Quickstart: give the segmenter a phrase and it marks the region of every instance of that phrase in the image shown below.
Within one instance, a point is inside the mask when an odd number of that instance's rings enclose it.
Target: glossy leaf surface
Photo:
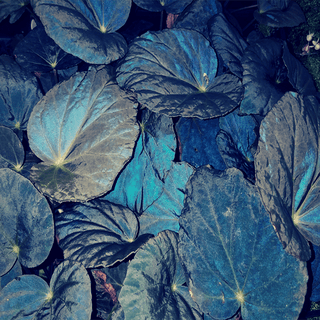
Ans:
[[[107,68],[92,68],[88,72],[78,73],[67,81],[56,86],[46,94],[33,111],[28,128],[28,135],[31,149],[43,162],[33,167],[32,172],[32,178],[42,192],[59,202],[66,201],[84,201],[98,196],[110,190],[116,176],[125,164],[129,161],[139,130],[136,124],[136,114],[135,103],[131,101],[131,97],[114,84]]]
[[[307,99],[304,103],[303,97],[289,91],[272,109],[261,123],[260,130],[260,138],[258,146],[259,151],[255,157],[256,183],[265,206],[270,214],[271,221],[275,228],[280,240],[287,252],[299,259],[306,261],[310,259],[311,255],[307,239],[316,245],[320,244],[319,232],[320,228],[319,211],[320,200],[319,193],[319,175],[320,171],[319,152],[319,128],[317,114]]]
[[[206,119],[223,115],[234,109],[240,101],[242,94],[242,86],[238,78],[227,74],[216,77],[217,69],[217,59],[215,51],[201,34],[193,30],[179,29],[168,29],[158,32],[149,32],[137,38],[131,43],[128,53],[117,70],[117,80],[120,86],[135,91],[139,102],[154,112],[165,114],[171,117],[179,116]]]
[[[131,0],[105,0],[101,1],[97,0],[74,0],[70,1],[66,0],[42,0],[36,1],[34,9],[36,13],[40,18],[48,35],[65,51],[78,57],[88,63],[95,64],[107,64],[124,56],[127,49],[127,45],[125,40],[120,34],[115,32],[124,25],[129,15],[131,4]]]
[[[60,210],[60,214],[56,216],[55,224],[57,236],[59,239],[59,245],[64,252],[64,257],[81,263],[87,268],[107,267],[113,265],[117,262],[122,261],[130,255],[138,250],[140,246],[147,241],[150,235],[144,235],[138,238],[138,220],[132,211],[124,207],[101,200],[95,200],[84,204],[77,204],[62,206]]]
[[[35,267],[41,264],[48,256],[52,247],[54,238],[54,229],[52,212],[48,203],[44,196],[40,194],[30,181],[10,169],[0,169],[0,238],[1,244],[0,248],[1,252],[0,257],[0,274],[2,275],[6,273],[10,270],[17,258],[21,264],[29,268]]]
[[[158,320],[163,319],[167,320],[182,319],[188,320],[201,319],[200,314],[187,303],[190,296],[185,299],[183,285],[186,281],[177,251],[178,237],[176,233],[171,231],[163,231],[156,237],[149,240],[138,252],[130,263],[128,269],[126,278],[122,289],[120,293],[119,299],[125,314],[125,318],[134,320],[147,319],[151,319]]]
[[[17,129],[26,130],[28,120],[33,109],[37,102],[42,98],[42,94],[35,78],[21,68],[11,57],[4,55],[0,56],[0,124],[8,127],[12,129],[16,128]]]
[[[189,276],[188,284],[193,298],[203,312],[215,319],[226,319],[234,316],[240,306],[243,319],[260,319],[264,320],[275,319],[297,319],[302,308],[304,297],[306,293],[308,276],[306,264],[298,261],[283,250],[274,231],[255,187],[244,179],[242,174],[239,170],[234,168],[221,172],[213,169],[208,166],[198,168],[187,184],[187,191],[184,208],[179,220],[181,227],[179,233],[179,254]]]

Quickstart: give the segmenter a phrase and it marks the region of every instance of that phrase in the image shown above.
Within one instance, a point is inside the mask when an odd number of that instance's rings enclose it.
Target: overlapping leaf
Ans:
[[[151,235],[146,234],[138,237],[138,220],[132,211],[120,205],[115,205],[103,200],[95,200],[90,203],[67,205],[60,208],[60,214],[56,216],[55,224],[57,236],[59,240],[59,245],[62,249],[66,258],[80,262],[87,268],[108,267],[113,265],[117,262],[122,261],[130,255],[138,250],[140,246],[149,239]]]
[[[156,237],[149,240],[138,252],[130,263],[128,269],[126,278],[122,289],[120,293],[119,299],[125,314],[125,318],[135,320],[146,319],[161,320],[159,319],[173,320],[177,319],[194,320],[198,320],[202,319],[200,312],[191,298],[187,287],[183,286],[186,280],[179,258],[177,251],[178,243],[178,237],[176,233],[171,231],[163,231]]]
[[[270,214],[271,221],[285,250],[297,258],[306,261],[310,259],[311,255],[308,240],[317,245],[320,245],[320,224],[319,207],[320,203],[319,186],[320,161],[319,156],[319,126],[317,113],[308,99],[304,101],[303,97],[289,91],[271,110],[261,123],[260,130],[260,138],[257,153],[255,157],[256,183],[266,208]],[[319,103],[315,107],[319,109]]]
[[[137,92],[139,102],[155,112],[165,114],[171,117],[177,116],[194,117],[205,119],[221,116],[233,110],[241,100],[243,91],[240,81],[237,77],[227,74],[216,77],[217,69],[217,59],[215,51],[201,34],[193,30],[181,29],[168,29],[158,32],[149,32],[137,38],[131,43],[128,53],[117,70],[117,80],[120,86]]]
[[[193,0],[134,0],[135,3],[140,7],[146,10],[150,11],[157,12],[165,10],[167,13],[178,14],[182,12],[186,6],[190,4]]]
[[[43,161],[32,168],[32,178],[42,192],[59,202],[68,201],[84,201],[101,195],[111,189],[115,178],[124,165],[129,161],[139,130],[136,121],[136,113],[135,104],[131,101],[132,97],[124,92],[113,82],[107,68],[92,68],[87,72],[79,73],[68,80],[56,86],[46,94],[33,110],[28,127],[28,134],[31,150]]]
[[[0,22],[10,15],[10,20],[9,20],[11,24],[15,23],[22,15],[24,13],[26,9],[26,5],[28,5],[30,0],[20,1],[2,0],[0,3]]]
[[[66,52],[72,54],[89,63],[96,64],[107,64],[124,56],[127,49],[127,45],[125,40],[120,34],[115,32],[124,25],[129,15],[131,6],[131,0],[105,0],[101,1],[97,0],[40,0],[35,2],[34,10],[41,20],[48,35]]]
[[[255,187],[245,180],[241,172],[234,168],[222,172],[212,169],[208,165],[197,169],[187,184],[187,190],[184,208],[179,221],[181,227],[179,231],[179,254],[189,276],[188,283],[191,295],[202,311],[215,319],[226,319],[234,316],[240,306],[243,319],[259,319],[264,320],[275,319],[297,319],[302,308],[307,286],[308,276],[306,264],[297,260],[285,252],[279,242]]]
[[[25,266],[31,268],[38,266],[48,257],[54,241],[54,229],[52,212],[47,201],[44,196],[40,194],[30,181],[19,174],[10,169],[0,169],[0,262],[0,275],[7,273],[11,268],[17,259]]]

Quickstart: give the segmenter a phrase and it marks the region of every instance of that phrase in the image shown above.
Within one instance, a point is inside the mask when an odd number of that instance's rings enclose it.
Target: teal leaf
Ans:
[[[76,204],[62,205],[58,210],[55,220],[56,232],[60,247],[63,251],[65,258],[79,262],[87,268],[108,267],[116,263],[125,259],[130,255],[138,250],[140,246],[146,242],[151,235],[146,235],[138,236],[138,221],[134,213],[130,210],[122,206],[113,204],[104,200],[94,200],[83,204]]]
[[[17,258],[23,266],[30,268],[38,266],[48,257],[54,241],[54,233],[53,216],[49,205],[44,196],[40,194],[30,181],[10,169],[0,169],[0,254],[0,275],[7,273],[11,268]]]
[[[36,184],[40,191],[59,202],[68,201],[85,201],[97,197],[110,190],[117,175],[124,165],[129,161],[139,130],[136,121],[137,110],[131,96],[125,93],[112,81],[112,77],[107,68],[91,68],[88,72],[78,73],[66,81],[56,86],[46,94],[33,110],[28,127],[28,134],[30,147],[37,157],[44,161],[32,167],[31,178]]]
[[[148,32],[132,41],[127,55],[119,64],[117,71],[117,81],[121,87],[135,91],[138,101],[152,111],[170,116],[197,117],[201,119],[206,119],[221,116],[233,110],[241,100],[243,91],[241,81],[235,76],[226,74],[216,77],[218,63],[216,53],[207,40],[199,32],[185,29],[168,29],[158,32]]]
[[[127,275],[122,289],[120,293],[119,300],[124,312],[126,319],[137,320],[146,319],[161,320],[159,319],[173,320],[178,319],[191,320],[199,320],[202,318],[199,311],[188,303],[188,298],[185,297],[185,290],[183,286],[186,280],[179,258],[177,251],[178,243],[178,235],[174,232],[166,230],[160,233],[155,237],[149,240],[137,253],[128,266]]]
[[[78,57],[88,63],[95,64],[108,64],[124,56],[127,50],[127,45],[125,40],[119,33],[115,32],[123,26],[127,20],[131,9],[131,0],[102,0],[104,1],[92,0],[87,1],[81,0],[74,0],[70,1],[64,0],[41,0],[35,2],[34,10],[42,22],[48,35],[66,52]]]
[[[271,221],[285,250],[300,260],[307,261],[311,256],[308,240],[315,244],[320,246],[320,239],[319,232],[320,228],[319,211],[320,200],[319,193],[319,176],[320,170],[319,147],[319,132],[318,115],[319,103],[312,105],[309,100],[299,95],[288,92],[271,110],[261,123],[260,130],[260,137],[258,145],[258,151],[255,157],[256,183],[263,202],[270,215]]]
[[[215,319],[226,319],[234,316],[240,307],[243,319],[297,319],[302,308],[307,288],[308,275],[306,263],[299,261],[284,251],[273,229],[255,186],[244,179],[243,175],[238,169],[232,168],[223,172],[215,170],[206,165],[197,169],[188,182],[184,208],[180,217],[179,244],[178,251],[182,262],[189,276],[188,284],[192,297],[203,312]]]

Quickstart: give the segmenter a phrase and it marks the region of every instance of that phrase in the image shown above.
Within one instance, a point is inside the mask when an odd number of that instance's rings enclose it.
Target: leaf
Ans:
[[[17,277],[22,275],[22,270],[20,262],[17,259],[10,271],[0,277],[0,291],[11,281]]]
[[[17,129],[26,130],[29,117],[35,104],[42,98],[42,94],[35,78],[21,68],[11,57],[4,55],[0,56],[0,124],[8,127],[12,129]]]
[[[180,118],[176,125],[176,128],[179,139],[181,156],[181,160],[189,163],[196,168],[203,165],[209,164],[220,170],[224,170],[226,167],[220,154],[218,148],[216,141],[216,136],[219,130],[219,119],[202,120],[191,118]]]
[[[166,11],[167,13],[178,14],[182,12],[185,8],[188,5],[193,1],[191,0],[134,0],[134,4],[135,3],[140,7],[146,10],[154,12]]]
[[[126,319],[136,320],[145,319],[151,319],[155,320],[160,319],[171,320],[180,319],[201,319],[200,312],[192,308],[184,296],[184,291],[181,286],[186,280],[184,274],[177,252],[178,238],[177,234],[171,231],[163,231],[156,237],[151,239],[138,251],[133,260],[129,264],[126,278],[122,289],[120,293],[119,300],[124,311]]]
[[[45,28],[46,33],[66,52],[78,57],[88,63],[95,64],[108,64],[123,57],[126,53],[127,49],[127,45],[125,40],[120,34],[115,32],[123,26],[128,18],[130,12],[131,4],[131,0],[110,0],[106,1],[90,0],[86,1],[82,0],[40,0],[35,3],[34,10],[41,20]]]
[[[22,265],[31,268],[35,267],[41,264],[48,256],[52,247],[54,238],[54,229],[52,212],[46,199],[35,188],[30,181],[19,174],[9,169],[0,169],[0,244],[0,276],[6,273],[10,270],[17,258]]]
[[[263,202],[270,215],[271,221],[285,250],[300,260],[307,261],[312,257],[307,239],[318,246],[320,243],[319,230],[320,226],[319,215],[319,174],[320,170],[319,155],[319,127],[317,114],[308,100],[304,101],[303,97],[289,91],[272,109],[261,123],[258,151],[255,157],[256,184],[259,190]],[[316,109],[320,108],[318,102]]]
[[[117,80],[120,86],[133,91],[137,94],[138,101],[152,111],[170,116],[196,117],[206,119],[221,116],[233,110],[238,104],[242,97],[242,86],[238,78],[227,74],[216,77],[217,67],[217,55],[206,39],[197,31],[182,29],[167,29],[159,32],[149,32],[135,39],[130,45],[128,54],[121,62],[117,70]]]
[[[171,163],[175,156],[176,140],[172,120],[164,115],[153,113],[146,109],[143,113],[140,125],[141,133],[136,145],[133,158],[120,175],[116,182],[114,189],[102,199],[104,199],[114,203],[123,205],[139,215],[147,209],[161,194],[165,178],[171,167]]]
[[[319,293],[320,286],[319,288],[320,283],[320,279],[319,274],[320,270],[319,265],[320,260],[319,251],[319,246],[313,245],[313,249],[315,257],[314,258],[311,262],[312,286],[311,287],[312,289],[310,299],[311,301],[316,302],[320,301],[320,291]]]
[[[138,222],[136,217],[133,212],[122,206],[116,205],[103,200],[96,200],[83,204],[77,204],[63,205],[59,210],[60,214],[56,216],[55,223],[57,236],[59,240],[59,246],[63,250],[65,258],[79,262],[87,268],[108,267],[116,263],[125,259],[130,255],[138,250],[140,246],[146,242],[151,235],[146,234],[138,237]]]
[[[262,24],[272,27],[280,28],[283,27],[293,27],[297,26],[306,21],[304,14],[299,5],[295,1],[281,0],[258,0],[258,10],[255,11],[254,14],[255,19],[259,21],[261,25]]]
[[[172,166],[165,179],[162,191],[160,195],[139,217],[139,222],[140,226],[139,233],[142,234],[149,233],[155,235],[162,231],[167,230],[178,232],[180,227],[178,221],[183,206],[183,202],[185,194],[185,186],[190,176],[195,169],[186,162],[172,162]]]
[[[37,157],[44,161],[32,167],[31,178],[36,184],[40,191],[59,202],[68,201],[85,201],[96,197],[110,190],[117,175],[124,165],[129,161],[139,130],[136,124],[136,114],[135,103],[131,101],[132,97],[121,90],[117,85],[113,83],[107,68],[92,68],[87,72],[79,73],[50,90],[33,110],[28,127],[28,134],[30,147]]]
[[[6,127],[0,126],[0,142],[1,140],[0,149],[0,160],[3,165],[2,167],[10,167],[17,171],[21,171],[24,161],[25,154],[23,146],[16,134],[10,129]]]
[[[15,47],[14,54],[17,63],[23,68],[31,72],[48,72],[54,70],[52,69],[58,70],[70,68],[80,63],[80,59],[64,52],[45,32],[44,28],[42,26],[38,26],[29,32]]]
[[[241,63],[241,59],[247,46],[247,44],[243,39],[235,28],[230,24],[222,12],[215,15],[209,20],[208,25],[209,39],[212,45],[217,52],[222,58],[225,64],[230,70],[234,74],[240,78],[242,78],[243,74],[243,69]]]
[[[179,16],[176,21],[174,26],[177,28],[182,28],[191,29],[197,31],[201,33],[209,40],[208,33],[208,28],[207,24],[210,18],[218,13],[222,12],[222,6],[220,2],[216,0],[194,0]]]
[[[29,0],[25,0],[17,1],[14,2],[10,0],[1,0],[0,5],[0,22],[7,18],[10,14],[10,18],[9,22],[12,24],[16,22],[22,15],[25,11],[26,7],[29,3]]]
[[[215,319],[224,319],[232,317],[240,307],[243,319],[297,319],[302,308],[307,288],[308,275],[306,263],[298,261],[283,250],[274,231],[255,187],[244,179],[242,174],[239,170],[234,168],[222,172],[212,169],[207,165],[197,169],[187,184],[184,208],[179,221],[180,225],[178,253],[189,276],[188,282],[189,290],[193,299],[204,313]]]

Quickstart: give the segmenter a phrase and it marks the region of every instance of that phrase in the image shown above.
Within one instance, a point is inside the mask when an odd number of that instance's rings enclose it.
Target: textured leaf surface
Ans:
[[[122,261],[130,255],[138,250],[140,246],[147,241],[150,235],[143,235],[138,238],[138,220],[132,211],[124,207],[118,205],[114,205],[104,200],[96,200],[83,204],[63,205],[60,210],[62,210],[60,214],[56,216],[55,223],[57,236],[59,239],[59,245],[64,252],[64,257],[81,263],[87,268],[92,268],[112,266],[117,262]]]
[[[3,55],[0,58],[0,124],[8,127],[12,129],[17,128],[17,129],[26,130],[28,120],[33,108],[41,98],[42,94],[35,78],[28,73],[24,71],[20,67],[11,57]]]
[[[1,319],[5,320],[8,319],[24,319],[28,320],[37,319],[38,312],[46,302],[47,297],[50,292],[50,289],[47,283],[41,278],[34,275],[22,275],[13,280],[5,287],[0,292],[0,309]]]
[[[82,61],[80,59],[69,54],[64,51],[48,36],[42,26],[38,26],[32,30],[19,42],[15,48],[14,53],[17,62],[22,68],[26,69],[30,72],[48,72],[54,69],[58,70],[70,68]]]
[[[190,277],[188,281],[190,290],[193,298],[203,312],[216,319],[224,319],[232,317],[241,306],[242,319],[260,319],[264,320],[275,319],[297,319],[302,308],[307,287],[308,274],[306,264],[298,261],[283,250],[274,231],[255,187],[244,179],[242,174],[239,170],[234,168],[221,172],[205,166],[198,169],[190,179],[187,185],[187,191],[185,205],[179,221],[181,226],[179,233],[179,255]]]
[[[162,191],[160,195],[143,213],[139,218],[140,228],[140,234],[149,233],[155,235],[164,230],[178,231],[180,227],[178,221],[182,210],[185,193],[185,186],[190,176],[195,169],[186,162],[172,162],[172,166],[165,179]]]
[[[110,190],[116,176],[130,158],[139,130],[136,124],[136,110],[130,96],[123,92],[117,85],[112,82],[107,68],[92,68],[86,73],[78,73],[67,81],[56,86],[46,94],[33,110],[28,128],[28,134],[31,150],[43,161],[32,168],[32,178],[42,192],[59,202],[66,201],[84,201],[98,196]]]
[[[313,245],[314,252],[315,256],[311,263],[312,280],[312,284],[311,288],[312,288],[310,299],[311,301],[316,302],[320,301],[320,253],[319,246]]]
[[[0,277],[0,291],[5,286],[11,281],[15,278],[22,275],[22,270],[20,262],[17,259],[10,271]]]
[[[47,33],[63,50],[80,58],[88,63],[95,64],[107,64],[124,56],[127,49],[127,45],[125,40],[120,34],[115,32],[125,24],[130,12],[131,4],[131,0],[91,0],[87,1],[83,0],[41,0],[36,2],[34,9],[45,27]]]
[[[48,256],[52,247],[54,238],[54,229],[52,212],[47,201],[44,196],[40,194],[30,181],[10,169],[0,169],[0,243],[0,274],[2,275],[6,273],[10,270],[17,258],[18,258],[21,264],[29,268],[35,267],[41,264]]]
[[[162,115],[145,110],[143,113],[140,125],[141,133],[136,145],[133,158],[120,175],[115,184],[114,190],[105,196],[104,199],[114,203],[120,204],[127,207],[139,215],[159,197],[163,188],[163,183],[166,176],[171,167],[171,163],[175,156],[176,140],[172,119]]]
[[[135,39],[131,44],[128,53],[117,70],[117,80],[120,86],[135,91],[138,96],[139,102],[155,112],[165,114],[171,117],[179,116],[190,117],[197,117],[203,119],[221,116],[234,109],[242,97],[242,86],[238,78],[227,74],[217,77],[217,57],[215,52],[208,42],[199,32],[183,29],[168,29],[158,32],[149,32]]]
[[[271,221],[275,228],[280,240],[287,252],[299,259],[306,261],[310,259],[311,255],[307,239],[318,246],[320,242],[319,232],[320,228],[319,209],[320,202],[319,191],[319,174],[320,170],[319,151],[319,128],[317,115],[309,101],[304,102],[303,97],[293,93],[287,93],[272,109],[262,122],[260,128],[260,138],[258,146],[259,151],[255,157],[256,183],[266,208],[270,214]]]
[[[157,12],[165,10],[167,13],[178,14],[182,12],[186,6],[190,4],[193,0],[134,0],[135,3],[140,7],[146,10],[150,11]]]
[[[178,237],[176,233],[171,231],[163,231],[156,237],[151,239],[139,250],[134,259],[130,262],[123,288],[120,293],[119,300],[124,311],[126,319],[138,320],[145,319],[152,319],[157,320],[163,319],[168,320],[183,319],[187,320],[192,319],[201,319],[200,314],[188,304],[188,299],[184,297],[185,292],[182,286],[186,281],[182,267],[177,253]]]
[[[16,2],[9,0],[2,0],[0,3],[0,22],[10,15],[10,20],[9,20],[11,24],[15,23],[21,16],[25,11],[25,7],[29,2],[28,0],[24,1],[14,1]]]

